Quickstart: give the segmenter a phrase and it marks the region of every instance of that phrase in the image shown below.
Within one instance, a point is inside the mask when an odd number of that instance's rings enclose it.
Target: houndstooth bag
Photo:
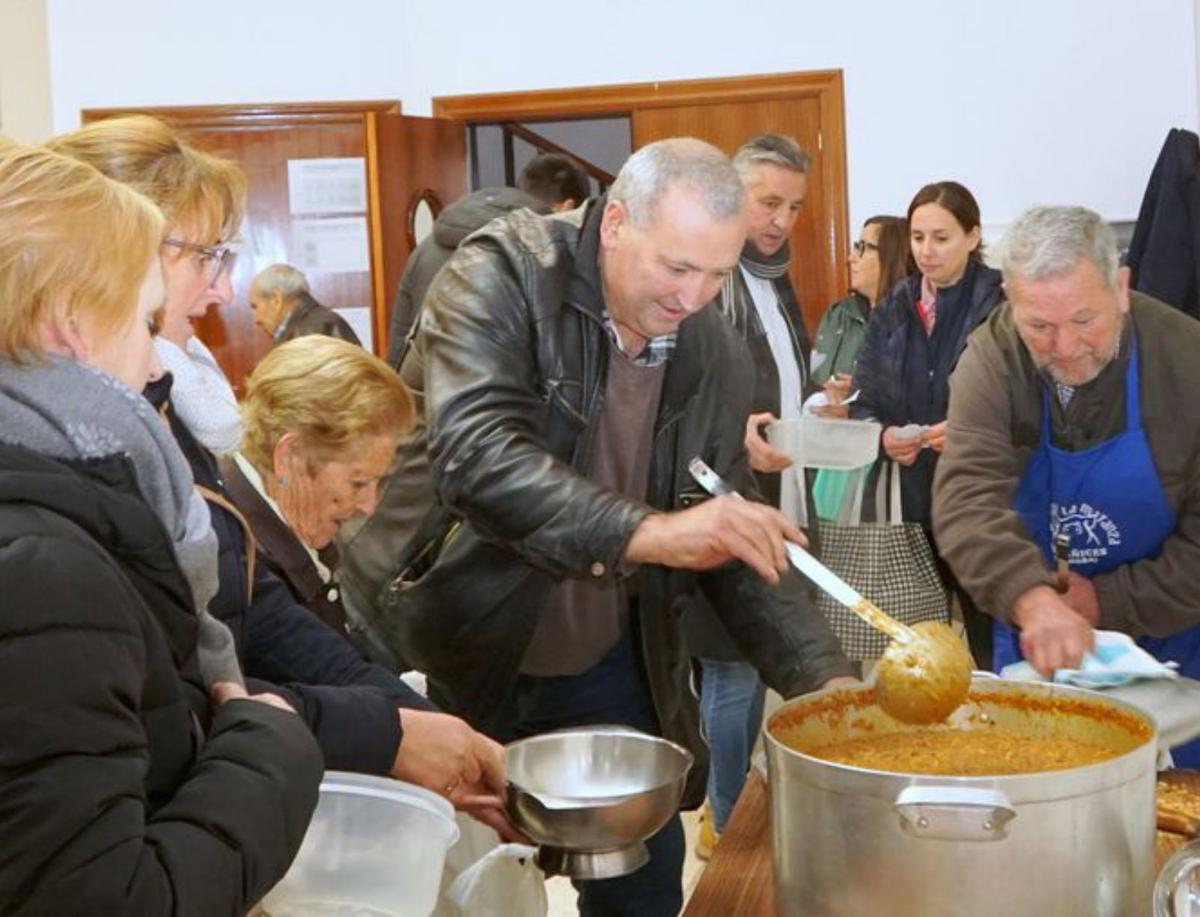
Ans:
[[[817,522],[817,548],[822,562],[868,599],[902,623],[911,624],[927,620],[949,621],[950,597],[939,575],[928,537],[919,524],[904,522],[900,499],[900,472],[894,462],[884,461],[876,484],[876,523],[838,524],[822,520]],[[824,613],[849,659],[856,661],[880,658],[890,639],[823,592],[817,592],[816,605]],[[852,517],[861,518],[861,483]],[[889,497],[885,504],[885,487]]]

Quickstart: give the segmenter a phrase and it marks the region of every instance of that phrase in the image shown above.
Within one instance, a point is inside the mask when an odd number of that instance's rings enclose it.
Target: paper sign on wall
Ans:
[[[367,208],[366,199],[365,159],[359,157],[288,159],[288,188],[290,213],[296,215],[351,213],[364,213]]]
[[[369,270],[369,250],[367,221],[365,217],[295,220],[292,224],[293,242],[291,250],[297,268],[305,272],[365,272]]]

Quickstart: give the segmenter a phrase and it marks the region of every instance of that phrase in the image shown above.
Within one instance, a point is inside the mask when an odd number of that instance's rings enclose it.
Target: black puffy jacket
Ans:
[[[972,333],[1002,300],[1001,273],[972,259],[959,283],[940,291],[933,336],[927,336],[915,307],[920,297],[921,275],[914,274],[899,282],[870,314],[855,370],[853,386],[861,392],[851,416],[876,419],[885,427],[911,424],[934,425],[946,419],[949,405],[949,379]],[[915,463],[900,470],[904,519],[930,527],[933,477],[938,455],[931,449],[923,449]]]
[[[305,724],[294,715],[247,699],[228,702],[212,715],[195,664],[196,621],[191,596],[164,528],[138,494],[131,464],[121,457],[70,466],[15,446],[0,445],[0,794],[0,915],[163,915],[203,917],[242,915],[282,876],[299,846],[316,801],[323,761]]]
[[[485,731],[513,685],[551,583],[561,576],[615,578],[632,532],[651,509],[675,510],[698,492],[686,467],[698,455],[749,497],[758,493],[744,453],[743,434],[752,385],[746,346],[716,309],[707,308],[683,322],[666,373],[655,427],[647,501],[633,500],[591,481],[576,469],[589,467],[594,424],[603,404],[608,354],[598,263],[601,200],[566,214],[543,217],[521,210],[473,235],[442,270],[428,293],[422,327],[405,359],[425,360],[426,430],[400,448],[397,468],[383,492],[378,510],[342,551],[343,580],[357,610],[369,614],[398,654],[429,675],[435,698]],[[804,587],[792,576],[773,589],[744,565],[734,564],[698,577],[745,655],[760,666],[768,683],[788,697],[851,671],[823,617],[810,608]],[[663,734],[702,753],[694,698],[687,693],[688,662],[670,600],[695,586],[696,573],[644,566],[638,583],[643,654]]]

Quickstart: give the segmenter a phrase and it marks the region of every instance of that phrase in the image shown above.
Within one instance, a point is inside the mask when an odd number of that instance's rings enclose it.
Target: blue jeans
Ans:
[[[502,743],[566,727],[611,724],[627,725],[657,736],[660,730],[646,678],[633,650],[633,641],[627,634],[601,661],[580,675],[555,677],[521,676],[502,713],[487,731]],[[686,844],[678,812],[660,831],[645,842],[651,858],[644,866],[629,875],[604,880],[572,881],[579,894],[579,910],[582,917],[617,917],[674,917],[682,909],[682,870]]]
[[[701,658],[700,709],[711,758],[707,784],[707,795],[712,809],[714,826],[717,832],[722,832],[746,781],[752,751],[762,725],[764,696],[764,687],[755,668],[747,663],[738,661],[723,661]]]

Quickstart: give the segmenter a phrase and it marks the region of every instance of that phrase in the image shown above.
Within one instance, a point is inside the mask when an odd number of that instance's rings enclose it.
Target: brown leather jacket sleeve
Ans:
[[[951,380],[946,446],[938,465],[934,483],[933,526],[939,550],[979,608],[1008,624],[1014,600],[1031,587],[1052,582],[1043,559],[1012,505],[1016,488],[1031,451],[1013,444],[1012,427],[1013,408],[1006,374],[1020,369],[1006,366],[992,339],[990,321],[973,334]]]

